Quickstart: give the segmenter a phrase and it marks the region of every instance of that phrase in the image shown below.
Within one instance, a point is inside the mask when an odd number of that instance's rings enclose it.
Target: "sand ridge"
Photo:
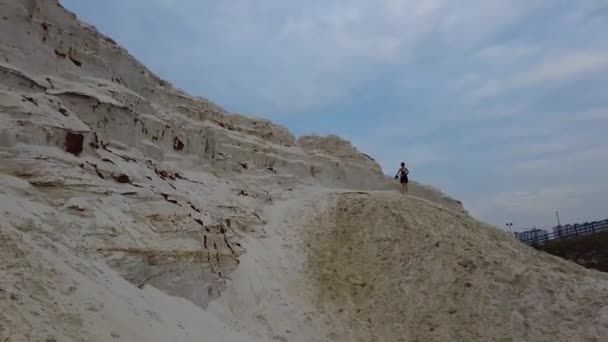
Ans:
[[[334,136],[294,137],[286,128],[258,118],[230,112],[204,98],[190,95],[159,78],[115,42],[62,7],[57,0],[0,0],[0,289],[0,341],[326,341],[505,340],[567,340],[598,341],[607,334],[606,276],[533,251],[500,231],[471,219],[461,203],[430,187],[413,182],[408,197],[395,193],[397,184],[385,176],[376,162],[346,141]],[[561,322],[557,329],[544,324],[552,319]]]

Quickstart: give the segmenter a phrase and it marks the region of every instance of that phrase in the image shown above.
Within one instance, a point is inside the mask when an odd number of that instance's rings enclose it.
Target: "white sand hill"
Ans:
[[[608,276],[529,249],[500,231],[471,219],[460,203],[427,186],[413,183],[408,197],[396,193],[397,184],[385,177],[377,162],[337,136],[294,138],[286,129],[267,121],[228,112],[203,98],[191,96],[155,76],[117,44],[78,19],[55,0],[0,0],[0,341],[443,341],[606,341],[608,337]]]

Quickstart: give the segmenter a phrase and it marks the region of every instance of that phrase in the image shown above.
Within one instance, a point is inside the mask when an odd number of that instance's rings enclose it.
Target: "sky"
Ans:
[[[509,221],[519,230],[533,227],[549,229],[556,224],[555,211],[559,211],[562,223],[584,222],[608,218],[608,33],[608,0],[317,0],[299,1],[277,0],[61,0],[62,4],[123,46],[158,75],[190,93],[211,99],[229,111],[268,118],[289,128],[296,136],[311,133],[340,135],[377,160],[387,174],[395,174],[401,161],[407,162],[412,179],[429,184],[464,202],[473,216],[502,228]]]

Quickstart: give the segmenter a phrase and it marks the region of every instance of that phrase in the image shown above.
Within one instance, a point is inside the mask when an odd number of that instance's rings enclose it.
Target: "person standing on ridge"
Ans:
[[[396,176],[395,174],[395,179],[400,179],[401,189],[401,193],[407,193],[408,191],[408,177],[409,171],[404,162],[402,162],[397,174]]]

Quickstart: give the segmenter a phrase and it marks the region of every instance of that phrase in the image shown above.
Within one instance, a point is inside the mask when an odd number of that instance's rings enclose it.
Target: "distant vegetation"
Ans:
[[[549,253],[575,262],[583,266],[605,272],[608,272],[608,230],[604,232],[556,241],[550,241],[537,248]]]

